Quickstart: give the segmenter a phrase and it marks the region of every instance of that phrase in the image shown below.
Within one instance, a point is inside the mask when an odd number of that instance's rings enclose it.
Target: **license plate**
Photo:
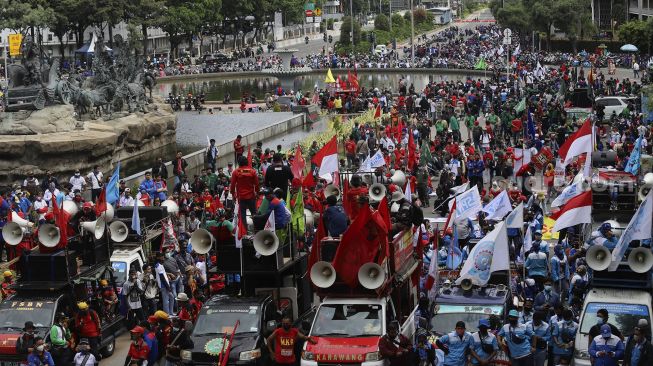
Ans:
[[[2,362],[2,366],[20,366],[24,365],[23,363],[19,362]]]

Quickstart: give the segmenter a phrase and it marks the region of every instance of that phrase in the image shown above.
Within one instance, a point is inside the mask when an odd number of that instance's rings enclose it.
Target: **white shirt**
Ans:
[[[50,205],[53,198],[54,196],[56,200],[56,197],[60,194],[59,190],[55,188],[54,192],[51,192],[50,189],[48,189],[44,192],[43,197],[44,200]]]
[[[90,172],[87,176],[88,179],[91,184],[91,188],[94,189],[101,189],[100,184],[103,180],[103,176],[101,171],[95,174],[94,172]]]
[[[34,202],[34,208],[38,213],[38,210],[48,207],[48,205],[46,201],[42,198],[40,201],[38,200]],[[39,220],[44,220],[45,218],[45,213],[39,213]]]
[[[159,288],[163,288],[162,283],[161,285],[160,275],[162,274],[167,284],[168,283],[169,284],[168,278],[164,268],[163,264],[157,263],[155,266],[155,275],[157,283],[159,287]]]
[[[134,206],[134,201],[133,197],[129,196],[125,196],[124,194],[120,197],[119,206],[122,207]]]
[[[80,175],[79,177],[78,177],[74,175],[70,178],[69,182],[72,186],[72,187],[71,191],[78,190],[81,192],[83,188],[86,184],[86,181],[84,177]]]
[[[82,366],[82,363],[84,359],[88,355],[85,355],[80,352],[78,352],[74,357],[74,362],[76,366]],[[88,358],[84,366],[92,366],[96,364],[96,360],[94,355],[89,351],[88,356]]]

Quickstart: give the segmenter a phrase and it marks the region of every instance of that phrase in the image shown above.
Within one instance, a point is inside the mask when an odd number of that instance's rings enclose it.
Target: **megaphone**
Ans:
[[[3,238],[7,244],[14,246],[19,244],[22,240],[25,229],[15,222],[7,222],[3,228],[2,231]]]
[[[269,230],[262,230],[257,232],[253,239],[253,243],[255,250],[259,253],[264,256],[268,256],[274,254],[277,250],[279,246],[279,240],[275,233]]]
[[[334,185],[328,185],[325,189],[324,191],[325,197],[332,196],[330,195],[335,195],[336,197],[340,197],[340,189]]]
[[[161,203],[162,208],[163,207],[167,207],[167,211],[169,215],[175,215],[179,212],[179,208],[178,204],[174,201],[169,199],[165,200]]]
[[[60,240],[60,232],[58,228],[54,225],[50,224],[44,224],[39,227],[38,234],[38,238],[40,243],[44,246],[50,248],[56,247]]]
[[[364,287],[371,290],[379,288],[385,281],[385,272],[381,266],[373,262],[369,262],[362,265],[358,272],[358,279],[360,284]]]
[[[382,200],[386,195],[386,187],[383,185],[379,183],[374,183],[376,184],[371,185],[368,191],[371,200],[377,202]]]
[[[141,207],[142,205],[142,207],[146,206],[144,202],[142,200],[138,199],[136,200],[137,206]]]
[[[254,222],[251,216],[249,215],[247,215],[246,218],[246,226],[248,231],[252,231],[252,233],[255,229],[254,224]]]
[[[404,186],[406,182],[406,176],[404,172],[400,170],[396,170],[393,175],[390,179],[391,183],[396,185],[400,187]]]
[[[631,251],[628,257],[628,262],[629,266],[633,272],[640,273],[644,273],[649,271],[653,265],[653,254],[650,248],[640,247]]]
[[[78,212],[78,208],[74,201],[64,200],[62,205],[62,209],[68,213],[71,217],[76,215]]]
[[[468,291],[472,289],[473,285],[472,281],[470,279],[466,278],[461,281],[460,286],[464,291]]]
[[[653,173],[646,173],[643,179],[643,182],[638,192],[638,197],[640,201],[644,201],[649,192],[653,187]]]
[[[608,268],[611,262],[611,254],[609,250],[605,247],[601,245],[592,245],[588,250],[586,254],[586,261],[589,267],[596,271],[602,271]]]
[[[24,228],[33,227],[34,225],[35,224],[19,216],[18,214],[14,213],[12,215],[11,222],[13,222],[17,224],[21,227]]]
[[[111,240],[118,243],[122,242],[127,239],[128,235],[128,231],[129,231],[127,226],[124,222],[120,221],[113,221],[109,226],[110,236]]]
[[[314,221],[315,223],[313,212],[307,209],[304,209],[305,225],[307,227],[314,227]]]
[[[191,236],[191,246],[194,251],[199,254],[205,254],[209,252],[212,246],[214,239],[211,233],[204,229],[196,229]]]
[[[327,288],[334,284],[336,279],[336,272],[334,267],[329,262],[323,261],[317,261],[311,268],[310,276],[313,283],[318,287],[323,288]]]
[[[103,218],[100,218],[94,221],[86,222],[82,222],[82,228],[86,231],[91,232],[93,233],[95,238],[97,239],[101,239],[103,237],[106,224]]]
[[[99,216],[104,219],[105,222],[109,222],[113,220],[114,216],[114,209],[112,205],[108,203],[107,202],[107,207],[106,211],[102,212],[103,213]]]

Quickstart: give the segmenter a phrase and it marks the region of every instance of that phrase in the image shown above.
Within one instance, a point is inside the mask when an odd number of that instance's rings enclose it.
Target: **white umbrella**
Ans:
[[[621,51],[628,52],[637,52],[638,50],[639,49],[635,46],[631,44],[624,44],[620,49]]]

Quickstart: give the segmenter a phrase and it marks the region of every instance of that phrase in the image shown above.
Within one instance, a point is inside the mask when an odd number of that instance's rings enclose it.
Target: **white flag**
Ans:
[[[470,279],[474,285],[481,286],[486,285],[492,272],[503,270],[508,270],[510,267],[510,262],[507,243],[508,241],[507,237],[506,226],[504,222],[500,222],[495,228],[475,245],[464,264],[459,277],[456,281],[456,284],[460,284],[463,279]]]
[[[483,211],[487,213],[486,220],[499,220],[503,219],[506,215],[512,211],[512,206],[508,195],[506,190],[504,190],[484,207]]]
[[[240,235],[240,229],[239,220],[241,219],[240,214],[239,204],[239,200],[236,200],[234,208],[234,214],[232,223],[235,229],[235,234],[234,232],[235,240],[235,244],[236,248],[242,248],[242,235]]]
[[[552,207],[561,207],[572,198],[578,195],[584,191],[583,186],[584,180],[581,180],[572,184],[563,189],[563,190],[554,200],[551,204]]]
[[[383,154],[379,149],[373,156],[369,158],[369,160],[371,168],[377,168],[386,164]]]
[[[529,225],[528,226],[526,233],[524,237],[522,248],[522,256],[524,260],[526,259],[524,254],[531,250],[532,246],[532,227],[533,226]]]
[[[451,190],[452,194],[455,195],[462,193],[468,190],[469,182],[467,182],[463,184],[458,186],[452,187]]]
[[[629,245],[632,240],[642,240],[652,238],[652,222],[651,218],[653,214],[653,190],[650,190],[645,199],[640,206],[635,214],[631,219],[628,225],[620,237],[617,245],[612,252],[612,260],[610,265],[608,268],[609,271],[615,271],[620,263]]]
[[[507,217],[506,220],[505,219],[507,228],[512,228],[523,229],[524,222],[523,219],[523,214],[524,206],[522,201]]]
[[[276,228],[275,227],[275,218],[274,211],[271,211],[267,221],[264,227],[264,230],[268,230],[274,232],[275,232]]]
[[[412,203],[412,197],[411,184],[409,180],[406,184],[404,195],[407,202]]]
[[[475,217],[477,213],[483,209],[483,208],[477,184],[472,188],[459,195],[455,197],[456,201],[455,214],[456,219],[466,218],[470,218]]]
[[[498,49],[496,53],[500,56],[503,55],[504,51],[503,45],[501,45],[499,49]]]
[[[368,155],[366,159],[361,163],[359,168],[357,172],[360,173],[368,173],[372,171],[371,161],[370,160],[370,156]]]

